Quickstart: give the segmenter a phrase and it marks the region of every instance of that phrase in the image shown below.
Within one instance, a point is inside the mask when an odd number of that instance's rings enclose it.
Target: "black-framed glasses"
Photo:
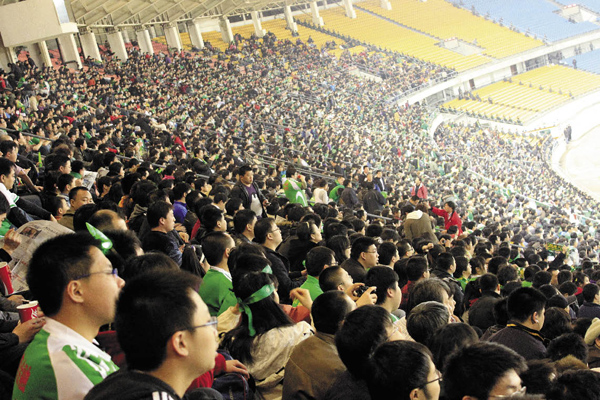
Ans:
[[[95,274],[101,274],[112,275],[116,277],[118,277],[118,269],[116,268],[111,269],[113,270],[107,271],[103,271],[93,272],[86,274],[78,276],[72,279],[73,280],[77,280],[89,277]]]
[[[211,326],[216,330],[217,328],[218,320],[216,316],[212,316],[207,323],[195,326],[188,327],[183,330],[193,330],[204,327]]]
[[[430,384],[438,381],[441,383],[443,380],[442,373],[438,370],[436,368],[436,372],[437,378],[434,379],[430,381],[428,381],[421,386],[420,385],[419,389],[423,389],[426,386]]]

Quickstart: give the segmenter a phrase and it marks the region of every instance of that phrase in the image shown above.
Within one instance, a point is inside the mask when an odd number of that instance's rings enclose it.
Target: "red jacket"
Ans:
[[[427,199],[428,194],[427,189],[424,185],[421,184],[418,189],[414,185],[411,189],[411,196],[417,195],[420,199]]]
[[[458,228],[457,234],[460,235],[463,233],[462,228],[462,222],[460,217],[455,211],[450,216],[445,210],[434,207],[431,210],[433,213],[444,218],[445,224],[445,230],[448,230],[452,226],[456,225]]]

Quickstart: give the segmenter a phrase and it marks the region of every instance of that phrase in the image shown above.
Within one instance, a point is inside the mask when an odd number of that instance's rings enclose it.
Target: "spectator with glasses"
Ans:
[[[370,394],[372,399],[379,399],[390,398],[407,400],[409,399],[438,400],[440,395],[440,385],[442,381],[441,373],[437,370],[433,362],[431,352],[424,345],[414,342],[401,340],[403,341],[392,341],[381,344],[375,351],[370,361],[370,374],[367,380]]]
[[[370,237],[361,237],[356,239],[352,245],[350,258],[342,263],[340,266],[346,270],[350,275],[355,283],[360,282],[364,283],[368,269],[377,265],[379,261],[378,256],[377,244],[376,240]]]
[[[124,281],[116,275],[116,271],[100,249],[100,242],[88,234],[81,233],[58,236],[43,243],[36,249],[29,264],[27,283],[33,297],[39,301],[39,305],[46,315],[46,325],[36,336],[25,352],[20,364],[13,390],[13,399],[82,399],[93,386],[118,369],[109,355],[95,346],[93,342],[101,326],[112,323],[115,315],[115,304]]]

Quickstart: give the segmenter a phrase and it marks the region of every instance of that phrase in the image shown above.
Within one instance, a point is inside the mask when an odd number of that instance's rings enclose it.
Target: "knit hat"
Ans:
[[[584,340],[587,345],[591,345],[596,341],[594,340],[600,336],[600,319],[598,318],[594,318],[591,325],[590,326],[586,332]]]

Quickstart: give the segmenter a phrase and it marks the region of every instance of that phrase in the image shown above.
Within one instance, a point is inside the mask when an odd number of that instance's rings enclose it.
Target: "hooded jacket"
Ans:
[[[412,241],[416,238],[424,238],[430,240],[435,244],[439,243],[431,226],[429,215],[419,210],[415,210],[407,215],[404,224],[404,232],[407,239]]]

